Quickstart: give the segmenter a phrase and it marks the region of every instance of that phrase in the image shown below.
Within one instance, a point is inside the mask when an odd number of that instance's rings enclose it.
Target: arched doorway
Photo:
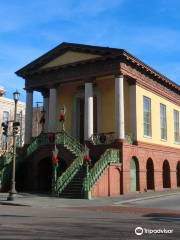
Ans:
[[[180,160],[177,164],[177,170],[176,168],[177,172],[177,187],[180,187]]]
[[[147,189],[154,189],[154,165],[152,159],[148,159],[147,162],[146,166],[147,174],[146,172],[147,184]]]
[[[139,189],[139,165],[138,161],[134,156],[131,160],[130,167],[130,191],[133,192],[138,191]]]
[[[51,191],[52,181],[52,165],[51,160],[50,158],[47,158],[43,159],[39,162],[38,167],[38,191],[46,192],[50,192]]]
[[[166,159],[163,163],[163,188],[170,188],[171,187],[170,178],[170,168],[169,163]]]

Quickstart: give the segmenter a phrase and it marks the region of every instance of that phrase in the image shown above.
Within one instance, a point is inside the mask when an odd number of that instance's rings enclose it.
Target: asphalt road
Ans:
[[[166,197],[128,203],[120,206],[112,204],[107,206],[59,207],[49,207],[48,205],[39,207],[10,206],[0,205],[0,239],[4,240],[9,239],[23,240],[30,239],[46,239],[50,240],[57,239],[72,239],[76,240],[85,239],[101,239],[105,240],[118,239],[122,240],[151,239],[157,239],[169,240],[180,239],[180,212],[176,211],[175,202],[178,207],[178,196]],[[143,235],[136,235],[134,229],[138,227],[143,228],[136,231]],[[159,232],[165,231],[170,233],[157,233]],[[164,209],[168,206],[170,210]]]

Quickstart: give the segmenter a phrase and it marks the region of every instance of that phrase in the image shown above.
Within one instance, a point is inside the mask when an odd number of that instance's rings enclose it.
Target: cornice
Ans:
[[[176,104],[176,105],[180,106],[180,95],[169,88],[163,85],[159,82],[156,80],[149,77],[135,69],[131,66],[127,66],[127,64],[123,63],[121,63],[121,70],[123,73],[123,74],[128,76],[131,78],[135,79],[137,85],[138,85],[146,89],[147,90],[152,92],[166,99],[171,102]]]
[[[135,57],[126,51],[124,50],[122,55],[128,62],[128,63],[133,65],[133,67],[136,66],[136,67],[142,69],[140,70],[146,71],[146,73],[150,75],[154,78],[159,79],[162,83],[166,84],[170,87],[177,90],[180,94],[180,86],[174,82],[169,79],[165,76],[154,69],[148,65],[143,62],[139,59]]]
[[[174,154],[179,155],[180,153],[180,148],[173,147],[160,145],[160,144],[149,143],[141,141],[136,141],[135,144],[132,145],[125,142],[124,141],[123,147],[128,148],[143,148],[148,150],[146,151],[154,151],[166,153],[170,154]]]

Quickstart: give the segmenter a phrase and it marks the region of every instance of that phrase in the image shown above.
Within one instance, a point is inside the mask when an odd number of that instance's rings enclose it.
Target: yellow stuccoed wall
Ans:
[[[85,60],[101,57],[100,55],[92,54],[88,53],[84,53],[71,51],[67,51],[67,52],[51,61],[43,66],[42,69],[45,68],[57,66],[61,66],[62,65],[71,63],[80,61]]]
[[[97,92],[99,96],[100,94],[99,113],[98,111],[99,117],[99,133],[102,133],[115,132],[115,81],[113,77],[109,78],[107,77],[104,79],[97,79],[96,81],[96,85],[93,92]],[[66,131],[70,134],[72,134],[72,129],[73,101],[73,97],[77,92],[78,94],[78,86],[83,86],[83,83],[75,83],[73,84],[66,84],[62,85],[58,88],[57,97],[57,128],[60,129],[59,117],[60,113],[60,109],[63,104],[65,105],[67,110],[66,115],[66,120],[65,125]],[[124,82],[124,89],[125,111],[125,131],[126,133],[130,133],[129,119],[130,114],[129,109],[129,86],[126,80]]]
[[[105,133],[110,132],[114,132],[115,130],[115,106],[114,95],[115,91],[114,84],[114,79],[112,78],[108,79],[108,78],[106,79],[101,79],[96,81],[96,86],[97,90],[100,94],[101,101],[100,105],[100,122],[99,127],[100,127],[99,131],[100,133],[104,132]]]
[[[127,80],[124,79],[124,114],[125,130],[125,134],[129,134],[133,133],[130,127],[130,91],[129,89],[130,87],[127,81]]]
[[[103,133],[111,132],[115,132],[115,81],[114,76],[110,78],[100,79],[96,81],[96,87],[101,97],[101,105],[100,110],[101,108],[100,115],[100,131],[98,132],[105,132]],[[124,92],[125,112],[125,133],[129,133],[130,130],[129,121],[130,116],[129,111],[129,86],[126,80],[124,80]]]
[[[173,147],[180,148],[180,145],[174,143],[174,126],[173,111],[174,109],[180,112],[180,106],[178,106],[163,98],[157,95],[138,86],[136,88],[137,109],[137,140],[149,143],[160,144],[165,146],[169,146]],[[150,138],[144,137],[143,120],[143,96],[149,97],[151,100],[151,107],[152,127],[152,137]],[[167,141],[165,141],[161,140],[160,131],[160,103],[166,105],[167,125]]]

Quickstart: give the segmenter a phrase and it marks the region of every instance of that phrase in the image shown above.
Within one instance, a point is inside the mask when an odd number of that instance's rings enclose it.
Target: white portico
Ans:
[[[100,128],[101,120],[102,122],[101,115],[101,105],[100,101],[101,97],[98,95],[96,90],[93,90],[93,80],[89,81],[85,81],[84,85],[84,89],[81,98],[84,98],[83,105],[84,103],[84,117],[83,115],[84,121],[83,120],[84,128],[84,141],[88,141],[94,133],[94,117],[93,115],[94,111],[94,107],[93,100],[95,95],[97,98],[97,113],[98,129]],[[57,86],[53,86],[53,87],[43,92],[42,91],[43,96],[44,114],[45,119],[44,128],[44,132],[48,132],[51,133],[56,132],[57,126],[57,113],[61,106],[58,106],[57,98],[60,93],[61,96],[61,90],[57,91]],[[123,140],[125,136],[124,117],[124,79],[123,75],[119,75],[115,77],[114,76],[115,92],[114,100],[115,104],[115,138],[118,139]],[[25,143],[29,144],[32,136],[32,118],[33,96],[33,91],[27,90],[27,95],[26,102],[27,106],[26,111],[26,132]],[[77,107],[72,110],[73,121],[72,128],[71,132],[73,133],[77,132],[76,128],[83,127],[78,124],[77,126],[77,121],[79,121],[77,117],[78,112],[76,111]],[[72,101],[77,101],[77,99],[72,98]],[[75,136],[79,138],[77,134],[72,134]],[[72,102],[73,107],[75,102]]]

